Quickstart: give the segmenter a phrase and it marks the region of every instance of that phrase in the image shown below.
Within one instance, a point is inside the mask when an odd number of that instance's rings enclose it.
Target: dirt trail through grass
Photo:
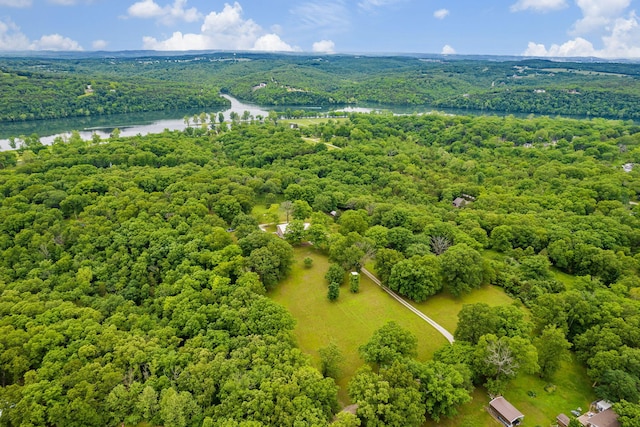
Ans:
[[[424,320],[432,326],[450,342],[448,343],[453,343],[454,339],[453,335],[447,330],[432,319],[427,316],[422,312],[415,308],[401,297],[391,290],[382,284],[379,279],[365,268],[362,268],[362,273],[366,275],[375,283],[396,300],[418,316]]]

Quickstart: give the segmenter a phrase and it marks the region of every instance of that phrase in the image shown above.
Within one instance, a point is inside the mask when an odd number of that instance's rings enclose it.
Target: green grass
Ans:
[[[319,367],[318,349],[334,342],[340,349],[344,356],[341,375],[337,380],[339,387],[339,401],[346,406],[348,402],[346,384],[363,362],[358,355],[358,347],[368,341],[374,332],[388,321],[393,320],[416,335],[418,339],[418,360],[429,360],[434,351],[446,344],[446,340],[429,325],[389,296],[366,277],[361,277],[360,293],[356,294],[349,293],[347,282],[342,286],[339,299],[335,302],[329,302],[327,298],[327,286],[324,277],[329,265],[327,258],[319,253],[312,247],[295,248],[295,262],[291,274],[269,295],[272,299],[286,307],[297,321],[294,332],[301,350],[310,355],[315,366]],[[302,260],[308,256],[313,259],[313,265],[309,270],[303,267]]]
[[[505,293],[502,288],[490,285],[486,285],[468,294],[456,298],[448,292],[442,292],[421,303],[410,302],[412,305],[434,320],[453,334],[456,328],[458,319],[457,316],[459,312],[464,304],[485,303],[491,306],[512,304],[515,301]]]
[[[333,304],[326,299],[327,287],[324,277],[329,265],[327,258],[312,247],[295,248],[295,263],[289,276],[269,296],[287,308],[298,321],[294,331],[299,347],[306,353],[310,355],[315,366],[319,367],[318,349],[334,342],[341,350],[345,358],[342,364],[342,374],[336,381],[340,387],[338,398],[342,405],[347,405],[349,401],[346,390],[347,383],[363,362],[358,355],[357,349],[370,338],[373,332],[389,320],[394,320],[417,336],[419,341],[418,360],[429,360],[434,351],[446,344],[446,340],[427,324],[390,297],[364,276],[361,277],[361,290],[359,294],[350,294],[347,282],[341,288],[340,298]],[[507,385],[504,396],[525,415],[524,426],[551,426],[557,415],[579,407],[586,408],[595,397],[584,367],[575,358],[569,363],[564,363],[551,382],[555,387],[551,392],[544,389],[550,383],[533,375],[521,375]],[[514,300],[499,287],[488,285],[457,298],[447,293],[442,293],[414,306],[432,318],[453,333],[457,323],[457,315],[463,304],[482,302],[492,305],[512,304]],[[484,388],[477,388],[472,395],[473,401],[459,408],[459,414],[451,419],[444,419],[437,423],[428,420],[423,427],[490,427],[500,425],[484,410],[490,399]],[[313,267],[306,270],[301,262],[308,256],[313,259]],[[565,275],[557,280],[571,280],[573,276]],[[535,397],[530,396],[529,392],[535,393]]]
[[[280,123],[287,124],[291,123],[295,123],[302,127],[311,125],[316,124],[325,123],[329,120],[332,120],[337,123],[346,121],[349,119],[345,118],[322,117],[320,118],[311,118],[289,119],[285,119],[280,121]]]
[[[525,415],[523,426],[541,426],[546,427],[555,424],[555,417],[561,413],[570,414],[570,410],[580,407],[586,409],[595,398],[592,387],[586,376],[585,369],[574,359],[571,363],[565,363],[550,383],[555,385],[555,389],[545,390],[549,382],[542,380],[536,376],[528,375],[521,375],[507,385],[504,397]],[[451,419],[443,419],[439,424],[429,420],[423,427],[487,427],[500,425],[484,410],[490,400],[488,393],[482,388],[477,388],[472,395],[473,401],[459,409],[459,414]],[[529,392],[535,393],[535,397],[530,396]]]
[[[564,284],[567,288],[568,289],[573,289],[576,281],[576,277],[572,275],[563,272],[559,269],[555,267],[552,267],[551,270],[556,280]]]

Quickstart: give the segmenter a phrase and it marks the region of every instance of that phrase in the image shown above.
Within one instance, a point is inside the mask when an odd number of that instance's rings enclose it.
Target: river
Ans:
[[[78,117],[60,119],[5,123],[0,124],[0,151],[10,149],[8,138],[23,135],[37,134],[43,144],[50,145],[57,137],[68,138],[73,130],[79,131],[81,137],[85,140],[90,140],[94,132],[102,138],[108,138],[113,129],[118,128],[121,136],[134,136],[139,134],[144,135],[152,133],[159,133],[166,129],[171,130],[183,130],[186,126],[183,117],[201,113],[203,111],[186,110],[184,111],[166,111],[124,114],[104,116]],[[253,104],[242,102],[228,95],[221,95],[231,102],[231,107],[222,111],[226,120],[230,120],[230,113],[235,112],[241,116],[246,110],[254,117],[260,115],[266,117],[269,110],[277,109],[281,111],[289,107],[284,106],[270,107],[263,107]],[[366,106],[346,107],[339,111],[365,113],[377,110],[384,110],[399,114],[424,113],[434,111],[428,106]],[[464,115],[492,115],[505,116],[512,113],[505,113],[467,110],[438,109],[445,113]],[[312,109],[320,113],[329,112],[328,108],[292,106],[291,110],[302,109]],[[512,114],[518,117],[526,117],[526,114]],[[213,111],[216,117],[220,111]]]

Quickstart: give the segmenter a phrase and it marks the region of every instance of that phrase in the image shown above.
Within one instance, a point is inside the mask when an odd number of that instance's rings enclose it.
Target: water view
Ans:
[[[92,135],[96,134],[103,138],[108,138],[113,130],[118,128],[122,137],[159,133],[165,130],[182,130],[186,129],[185,117],[200,114],[202,110],[183,110],[179,111],[160,111],[101,116],[81,117],[75,117],[60,119],[5,123],[0,126],[0,150],[10,149],[9,138],[37,134],[43,144],[50,145],[58,137],[65,139],[70,137],[72,131],[78,131],[81,137],[86,140],[91,139]],[[426,105],[419,106],[413,105],[400,106],[396,105],[364,104],[339,108],[334,108],[311,106],[273,106],[263,107],[253,104],[243,102],[231,96],[224,94],[223,96],[231,102],[230,108],[220,111],[213,111],[208,113],[216,116],[220,112],[224,114],[225,120],[230,120],[231,113],[236,113],[241,116],[247,110],[252,117],[267,116],[270,110],[312,110],[322,114],[326,113],[332,110],[348,113],[369,113],[375,111],[388,111],[399,115],[433,113],[434,109]],[[524,113],[503,113],[477,110],[457,109],[440,109],[436,110],[445,114],[462,115],[488,115],[524,117],[529,115]],[[190,125],[195,126],[192,121]]]

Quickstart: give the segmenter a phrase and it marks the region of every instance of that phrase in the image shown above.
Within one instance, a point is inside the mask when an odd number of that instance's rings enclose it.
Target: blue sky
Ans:
[[[203,49],[318,52],[335,53],[444,53],[549,56],[594,56],[612,58],[640,58],[640,19],[635,12],[640,0],[332,0],[241,0],[237,1],[191,0],[0,0],[0,50],[196,50]]]

